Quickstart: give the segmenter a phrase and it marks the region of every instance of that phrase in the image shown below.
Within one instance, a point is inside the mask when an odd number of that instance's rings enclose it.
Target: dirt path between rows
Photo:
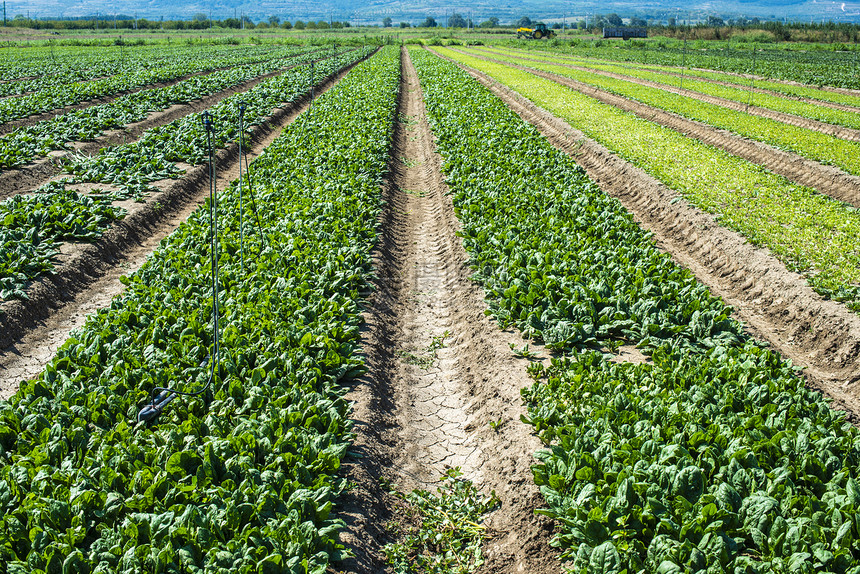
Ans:
[[[518,418],[525,412],[518,390],[532,383],[526,373],[527,361],[513,357],[508,343],[522,341],[516,334],[501,331],[484,313],[483,291],[471,281],[467,256],[455,232],[459,227],[434,148],[416,72],[404,49],[402,86],[389,175],[384,191],[385,207],[380,224],[381,238],[375,256],[377,280],[366,311],[363,341],[369,373],[353,385],[346,399],[352,401],[357,438],[344,464],[346,478],[355,485],[338,504],[347,527],[341,538],[356,557],[340,564],[337,571],[365,573],[386,571],[381,547],[391,536],[384,525],[404,519],[396,513],[394,499],[380,483],[391,481],[401,493],[417,487],[433,491],[446,468],[457,466],[484,492],[494,490],[503,503],[487,519],[489,539],[483,543],[487,561],[481,572],[538,574],[561,571],[555,552],[548,545],[553,525],[533,511],[544,505],[529,468],[541,443]]]
[[[623,62],[615,62],[607,60],[601,60],[594,63],[623,67],[623,68],[644,70],[670,77],[704,82],[783,98],[844,111],[860,113],[860,106],[854,106],[781,92],[752,85],[691,75],[663,69],[645,68]],[[553,55],[546,55],[547,60],[534,58],[534,53],[521,50],[515,50],[526,57],[531,55],[533,60],[549,63],[559,63],[559,60],[553,60]],[[756,79],[740,77],[752,82],[759,81],[787,83],[779,80],[760,78]],[[571,60],[580,61],[585,58],[577,58],[560,54],[559,58],[562,62]],[[727,74],[728,73],[717,70],[700,70],[708,72]],[[815,86],[804,86],[813,89],[825,89]],[[596,71],[589,66],[585,66],[591,71]],[[643,67],[649,64],[642,64]]]
[[[106,147],[128,143],[139,139],[146,130],[164,125],[187,115],[207,109],[234,94],[247,91],[267,79],[281,74],[296,66],[290,66],[257,77],[227,89],[184,104],[176,104],[162,111],[153,112],[143,120],[126,126],[122,129],[109,131],[91,142],[68,142],[72,150],[52,152],[49,157],[38,159],[19,167],[0,170],[0,200],[33,190],[60,173],[62,159],[76,153],[91,155]]]
[[[860,421],[860,317],[837,302],[825,300],[811,289],[803,277],[790,271],[766,250],[752,246],[739,234],[720,226],[713,216],[701,211],[682,200],[679,195],[640,169],[627,162],[557,117],[479,71],[460,65],[499,97],[526,121],[534,125],[557,147],[568,153],[606,193],[618,199],[643,227],[653,233],[657,245],[672,256],[678,264],[691,270],[700,281],[735,310],[734,316],[744,322],[753,336],[768,342],[777,351],[801,367],[811,387],[834,399],[833,407],[847,411],[854,424]]]
[[[666,127],[764,167],[797,183],[814,189],[821,193],[860,208],[860,176],[851,175],[834,166],[825,165],[791,152],[784,151],[761,142],[748,139],[731,132],[641,103],[559,75],[505,62],[491,58],[455,50],[460,53],[510,66],[558,83],[604,103],[632,113],[646,120]]]
[[[849,141],[860,142],[860,130],[837,125],[756,106],[738,102],[731,100],[669,85],[615,73],[569,64],[550,62],[551,64],[584,72],[592,73],[606,77],[662,90],[666,92],[685,96],[706,103],[712,104],[737,111],[816,131],[828,135]],[[545,61],[532,58],[519,58],[523,60],[529,60],[539,62]]]
[[[68,337],[71,330],[83,325],[87,314],[109,305],[112,298],[124,290],[120,277],[134,272],[142,265],[161,240],[177,228],[208,197],[207,165],[190,168],[182,179],[159,182],[165,190],[149,197],[123,220],[106,231],[104,237],[96,243],[82,245],[58,265],[55,275],[41,279],[28,289],[30,301],[8,301],[0,305],[5,313],[0,316],[0,399],[8,398],[16,391],[21,381],[37,376]],[[255,158],[308,106],[309,98],[304,97],[274,112],[270,119],[253,128],[246,152],[249,162]],[[218,183],[217,188],[222,190],[239,175],[238,146],[234,144],[216,154]],[[350,68],[323,80],[317,86],[317,95],[326,92],[347,73]]]

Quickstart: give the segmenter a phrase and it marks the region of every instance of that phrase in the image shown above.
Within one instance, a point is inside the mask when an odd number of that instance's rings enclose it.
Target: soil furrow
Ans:
[[[107,230],[97,243],[75,245],[69,253],[63,255],[54,275],[40,279],[28,289],[30,301],[10,301],[0,305],[4,313],[0,317],[0,398],[7,398],[14,393],[21,381],[38,375],[73,329],[82,325],[88,313],[109,305],[112,298],[125,288],[118,279],[138,269],[161,240],[177,228],[208,197],[207,166],[197,166],[188,170],[183,178],[156,183],[163,191],[148,197],[145,204],[136,204],[124,220]],[[307,108],[310,98],[304,97],[284,107],[276,109],[268,120],[253,128],[246,152],[249,161],[257,157],[280,133],[282,129]],[[238,145],[233,145],[216,153],[218,184],[220,190],[239,176]],[[349,71],[350,67],[321,81],[317,86],[318,94],[325,92]]]
[[[778,149],[763,143],[747,139],[732,132],[674,114],[594,87],[559,75],[513,65],[525,71],[556,82],[607,104],[632,113],[646,120],[672,129],[695,139],[762,166],[799,184],[810,187],[835,199],[860,207],[860,177],[849,174],[834,166],[825,165],[794,153]]]
[[[667,92],[692,98],[696,100],[749,114],[816,131],[849,141],[860,141],[860,130],[837,125],[756,106],[730,100],[668,85],[615,73],[569,64],[558,63],[559,66],[629,82],[638,85],[656,88]],[[539,75],[544,75],[549,73],[522,66],[530,71]],[[506,62],[498,60],[508,65],[517,65]],[[526,60],[534,60],[529,58],[520,58]],[[551,75],[560,78],[556,73]]]
[[[534,125],[556,146],[569,154],[605,192],[618,199],[644,227],[654,233],[655,242],[681,265],[691,270],[699,280],[734,308],[736,317],[745,323],[754,336],[768,342],[775,350],[803,369],[810,386],[832,398],[834,407],[848,411],[852,421],[858,423],[860,410],[860,317],[839,303],[824,299],[813,291],[803,277],[789,270],[766,250],[752,246],[740,234],[720,226],[714,217],[690,205],[659,181],[614,154],[565,122],[479,71],[460,65],[490,89],[526,121]]]
[[[353,402],[357,439],[344,465],[347,478],[355,485],[340,502],[340,516],[348,523],[342,539],[356,556],[338,567],[350,572],[383,572],[385,559],[380,548],[390,536],[381,525],[404,518],[393,513],[393,498],[379,484],[391,481],[401,492],[417,487],[432,490],[446,468],[456,466],[483,491],[495,490],[503,504],[487,518],[489,539],[485,542],[486,572],[557,572],[561,569],[549,544],[552,523],[533,512],[543,504],[529,469],[540,443],[518,419],[525,411],[518,391],[532,383],[526,373],[527,361],[513,357],[508,343],[521,340],[511,332],[501,332],[486,315],[482,291],[471,281],[466,252],[455,233],[459,225],[440,170],[415,71],[404,49],[402,87],[388,180],[383,191],[386,203],[380,222],[380,242],[375,257],[377,272],[375,289],[369,298],[363,341],[369,373],[355,383],[347,398]]]
[[[61,164],[63,159],[73,154],[94,154],[103,148],[131,142],[139,138],[148,129],[165,125],[184,116],[210,108],[222,100],[234,94],[247,91],[266,79],[279,75],[295,66],[262,75],[222,91],[204,97],[186,104],[178,104],[159,112],[153,112],[142,121],[130,124],[121,129],[110,131],[90,142],[68,142],[73,150],[53,152],[49,156],[18,167],[0,171],[0,201],[18,194],[29,192],[43,184],[61,172]]]
[[[604,61],[594,63],[618,66],[633,69],[640,69],[666,75],[667,77],[684,78],[695,81],[701,81],[709,83],[778,97],[845,111],[860,113],[860,107],[785,93],[774,90],[711,78],[690,75],[668,70],[653,70],[619,62]],[[549,63],[564,63],[565,57],[561,55],[561,60],[557,60],[538,58],[528,58],[528,52],[522,52],[524,59]],[[744,78],[753,82],[760,81],[786,83],[781,81],[768,78]],[[715,70],[700,70],[705,72],[728,73]],[[585,66],[590,71],[596,71],[592,67]],[[547,58],[552,57],[547,54]],[[816,87],[816,89],[826,89]]]

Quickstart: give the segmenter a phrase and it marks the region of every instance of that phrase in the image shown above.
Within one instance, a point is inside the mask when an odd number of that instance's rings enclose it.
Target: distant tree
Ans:
[[[522,16],[520,19],[515,22],[515,26],[518,27],[530,27],[532,24],[532,20],[527,16]]]
[[[429,16],[420,24],[420,27],[429,28],[434,28],[438,25],[437,24],[434,18],[433,18]]]
[[[586,28],[586,24],[585,20],[580,19],[576,24],[577,29],[582,30],[583,30]]]
[[[411,26],[412,25],[408,22],[400,22],[400,28],[410,28]]]
[[[454,28],[466,28],[468,25],[468,23],[464,17],[460,14],[455,12],[456,13],[452,13],[448,20],[448,26]]]
[[[331,27],[329,23],[330,22],[328,22],[324,20],[318,20],[316,24],[316,28],[319,29],[328,29]]]
[[[647,21],[641,18],[637,17],[631,17],[629,25],[631,26],[642,27],[646,27],[647,25]]]
[[[317,25],[315,21],[309,20],[306,25],[305,28],[309,30],[316,29],[317,27]]]
[[[344,27],[344,23],[339,21],[333,21],[331,24],[331,28],[334,29],[340,29]]]
[[[292,24],[288,19],[281,24],[281,28],[289,30],[290,28],[291,30],[293,26]]]
[[[707,20],[707,25],[710,27],[721,27],[725,25],[724,21],[721,17],[713,16],[709,16]]]
[[[306,26],[305,22],[301,20],[297,20],[294,25],[294,28],[298,30],[303,30],[307,27]]]
[[[480,24],[480,28],[494,28],[499,26],[499,17],[490,17],[485,21]]]
[[[676,25],[676,18],[674,17],[669,17],[667,23],[669,27],[675,27]]]
[[[192,19],[194,21],[207,21],[208,17],[206,13],[198,12],[199,13],[195,13]]]
[[[606,16],[606,20],[610,25],[615,26],[622,26],[623,22],[619,15],[615,13],[611,13]]]
[[[273,27],[277,27],[280,23],[280,18],[276,15],[271,15],[268,20],[268,23]]]
[[[221,22],[221,27],[229,28],[238,29],[241,25],[240,21],[236,18],[227,18]]]
[[[392,26],[392,18],[386,16],[382,21],[383,27],[388,28]]]

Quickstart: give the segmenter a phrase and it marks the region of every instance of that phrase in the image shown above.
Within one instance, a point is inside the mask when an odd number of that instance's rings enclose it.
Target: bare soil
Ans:
[[[836,167],[822,164],[794,153],[781,150],[763,143],[745,138],[727,130],[720,129],[702,122],[695,121],[594,87],[559,75],[509,63],[487,57],[477,56],[482,59],[502,63],[553,81],[608,104],[632,113],[648,121],[667,127],[712,146],[719,148],[753,163],[761,165],[801,185],[808,186],[823,194],[860,208],[860,177],[849,174]]]
[[[720,226],[714,217],[690,205],[662,183],[614,154],[565,122],[482,73],[462,65],[467,71],[490,89],[526,121],[533,124],[556,146],[569,154],[605,192],[618,199],[634,216],[641,225],[652,232],[657,246],[671,255],[677,263],[691,270],[699,280],[734,308],[734,315],[745,324],[752,335],[769,343],[772,348],[802,368],[809,385],[832,399],[834,407],[848,412],[849,419],[856,424],[860,410],[860,317],[839,303],[824,299],[813,291],[802,276],[789,270],[766,250],[752,246],[739,234]]]
[[[457,466],[483,491],[494,490],[503,503],[487,518],[488,538],[483,547],[488,560],[481,572],[560,572],[560,565],[549,543],[553,527],[549,520],[533,512],[544,504],[530,472],[534,452],[542,446],[518,417],[525,412],[518,390],[532,383],[526,373],[527,360],[514,358],[508,343],[523,344],[518,334],[503,332],[484,313],[483,291],[471,281],[467,256],[456,233],[459,227],[440,168],[424,108],[420,85],[408,55],[404,50],[402,86],[388,180],[382,191],[386,204],[380,222],[381,240],[375,254],[377,278],[366,309],[363,341],[369,373],[355,382],[347,397],[354,405],[357,439],[344,465],[345,475],[355,485],[340,502],[339,516],[348,522],[342,539],[355,556],[339,565],[338,571],[365,573],[386,571],[381,546],[390,540],[404,516],[396,500],[382,484],[392,482],[402,493],[416,487],[433,490],[446,468]]]
[[[28,288],[29,301],[8,301],[0,304],[0,391],[0,398],[9,398],[23,381],[38,375],[73,329],[83,326],[87,314],[110,304],[111,299],[125,289],[118,279],[139,269],[162,238],[166,237],[204,201],[208,193],[207,166],[191,166],[180,180],[165,180],[154,184],[163,191],[150,195],[145,203],[126,205],[132,209],[124,220],[107,230],[100,241],[93,243],[65,245],[54,275],[42,278]],[[257,157],[308,104],[307,97],[275,110],[268,120],[253,128],[246,152],[249,161]],[[238,146],[234,144],[216,154],[216,170],[219,190],[239,175]],[[317,88],[317,94],[322,93],[339,81],[349,70],[322,79]]]
[[[860,141],[860,130],[802,117],[762,107],[747,104],[727,99],[669,85],[615,73],[569,64],[559,63],[554,61],[553,64],[572,69],[597,74],[602,76],[625,81],[638,85],[656,88],[664,91],[689,97],[707,103],[796,126],[815,131],[850,141]],[[524,60],[543,61],[530,58],[520,58]],[[539,74],[546,73],[530,70]]]

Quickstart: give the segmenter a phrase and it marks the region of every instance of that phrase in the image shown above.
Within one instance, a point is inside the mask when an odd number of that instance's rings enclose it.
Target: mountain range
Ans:
[[[616,13],[623,17],[638,16],[660,21],[674,16],[679,23],[687,21],[694,23],[712,14],[726,19],[739,17],[805,21],[860,22],[860,0],[695,0],[685,3],[669,3],[652,0],[584,0],[575,3],[563,0],[504,0],[491,2],[486,0],[159,0],[5,0],[8,18],[20,15],[36,18],[55,18],[121,14],[150,19],[190,19],[202,14],[215,20],[246,15],[256,22],[276,16],[281,20],[329,20],[348,21],[354,25],[377,25],[387,16],[396,24],[402,21],[417,24],[430,15],[443,26],[447,15],[458,13],[478,23],[495,16],[505,25],[527,14],[530,18],[553,22],[564,18],[570,21],[583,19],[590,15]]]

